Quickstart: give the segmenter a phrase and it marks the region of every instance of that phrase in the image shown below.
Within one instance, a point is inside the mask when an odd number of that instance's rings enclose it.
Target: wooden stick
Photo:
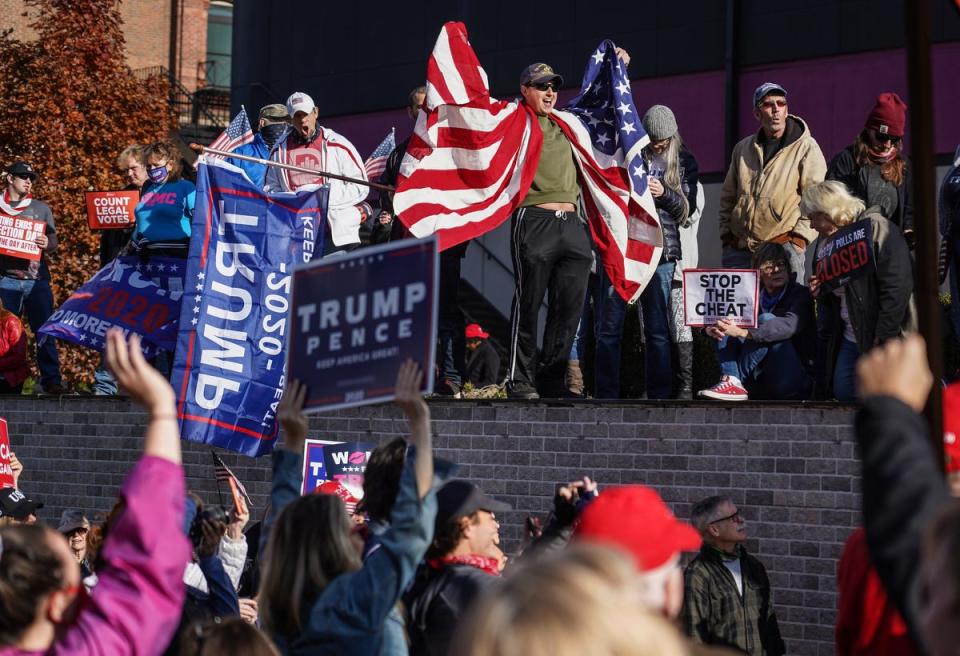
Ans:
[[[189,147],[200,154],[207,153],[224,157],[237,159],[298,172],[318,175],[323,177],[366,186],[383,191],[394,192],[395,187],[340,175],[318,170],[273,161],[210,148],[192,142]]]

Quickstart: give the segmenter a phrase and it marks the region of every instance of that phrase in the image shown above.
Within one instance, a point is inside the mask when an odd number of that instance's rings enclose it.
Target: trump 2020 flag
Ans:
[[[143,263],[138,256],[123,256],[115,259],[72,294],[48,319],[38,331],[45,338],[53,337],[99,351],[105,350],[107,330],[114,327],[121,329],[125,335],[136,333],[142,337],[141,345],[145,356],[155,356],[159,350],[173,351],[175,347],[185,264],[185,260],[168,257],[152,257]]]
[[[182,438],[256,456],[271,452],[277,433],[276,409],[284,387],[284,367],[292,269],[295,264],[309,261],[314,252],[322,252],[323,223],[326,219],[327,187],[296,193],[266,194],[252,185],[237,167],[204,157],[198,171],[197,197],[172,379],[175,388]]]

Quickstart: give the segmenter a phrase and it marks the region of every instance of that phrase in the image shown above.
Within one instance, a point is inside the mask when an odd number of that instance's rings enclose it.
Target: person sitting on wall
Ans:
[[[758,269],[761,283],[758,324],[757,328],[743,328],[728,320],[722,319],[705,330],[707,334],[717,340],[717,350],[722,376],[721,380],[711,388],[700,391],[699,396],[716,400],[743,401],[749,398],[786,399],[806,399],[812,390],[812,348],[815,326],[812,301],[808,290],[794,279],[790,256],[781,244],[766,243],[754,253],[753,264]]]
[[[498,353],[488,342],[489,333],[485,332],[479,324],[471,323],[465,327],[466,347],[469,353],[467,360],[465,374],[466,380],[479,389],[487,386],[496,384],[500,368],[500,359]]]

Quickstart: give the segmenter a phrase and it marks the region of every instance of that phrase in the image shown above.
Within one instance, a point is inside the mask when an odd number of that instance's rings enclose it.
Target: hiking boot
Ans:
[[[712,387],[699,392],[699,397],[729,401],[743,401],[748,400],[748,392],[742,386],[738,380],[730,376],[726,376],[721,377],[721,381]]]
[[[440,396],[456,398],[457,399],[462,398],[461,389],[460,385],[448,379],[442,379],[434,386],[434,394]]]
[[[507,392],[508,398],[515,399],[535,400],[540,398],[535,388],[531,385],[527,383],[521,383],[507,382]]]

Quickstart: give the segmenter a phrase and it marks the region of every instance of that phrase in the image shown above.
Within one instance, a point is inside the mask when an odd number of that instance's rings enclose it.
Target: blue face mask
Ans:
[[[155,183],[163,183],[167,178],[169,173],[165,165],[164,166],[152,167],[148,169],[149,178]]]

